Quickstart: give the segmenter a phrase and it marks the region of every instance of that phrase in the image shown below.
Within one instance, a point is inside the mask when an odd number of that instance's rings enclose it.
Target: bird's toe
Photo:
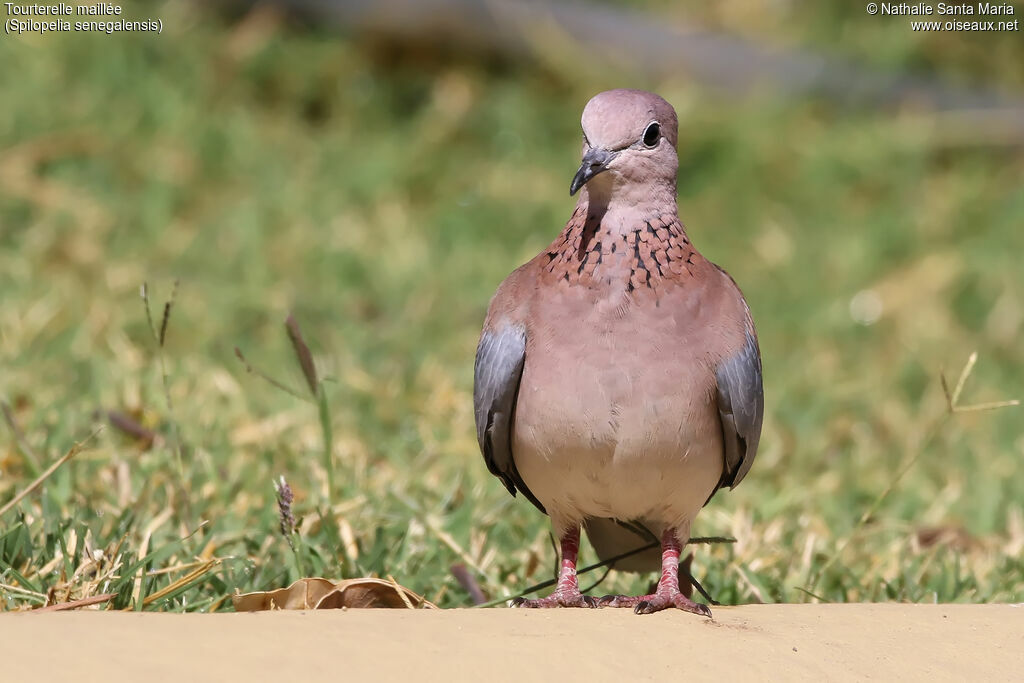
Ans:
[[[676,607],[681,610],[709,618],[713,618],[711,610],[707,605],[690,600],[684,596],[680,595],[673,601]]]
[[[578,592],[560,592],[556,592],[546,597],[537,599],[527,599],[519,596],[510,601],[510,606],[514,608],[526,608],[530,609],[567,607],[572,608],[595,608],[599,606],[598,601],[591,597],[583,595]]]
[[[641,600],[634,608],[634,614],[649,614],[664,608],[662,607],[654,607],[651,601],[647,600]]]

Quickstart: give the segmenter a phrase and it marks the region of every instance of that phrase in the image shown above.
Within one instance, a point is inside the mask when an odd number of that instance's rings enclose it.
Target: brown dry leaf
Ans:
[[[353,608],[437,608],[434,604],[417,594],[393,582],[374,578],[364,578],[337,580],[315,577],[298,580],[286,588],[269,591],[262,591],[236,595],[232,599],[236,612],[246,612],[284,609],[295,610]]]

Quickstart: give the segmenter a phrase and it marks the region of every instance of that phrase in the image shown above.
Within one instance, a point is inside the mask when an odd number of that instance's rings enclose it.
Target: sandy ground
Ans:
[[[771,605],[716,608],[714,622],[674,611],[641,617],[624,610],[361,610],[205,615],[144,614],[93,612],[0,615],[1,680],[8,681],[265,681],[402,681],[647,680],[661,679],[690,680],[943,680],[1024,681],[1024,605],[875,605]]]

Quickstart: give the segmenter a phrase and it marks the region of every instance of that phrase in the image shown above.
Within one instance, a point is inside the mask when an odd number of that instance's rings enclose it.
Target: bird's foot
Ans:
[[[597,602],[599,607],[606,607],[625,608],[632,607],[637,614],[649,614],[673,607],[684,611],[711,618],[712,614],[708,606],[691,600],[676,589],[675,591],[661,591],[648,595],[638,596],[611,595],[600,598]]]
[[[548,597],[530,600],[520,597],[511,601],[511,607],[532,608],[582,607],[591,608],[597,607],[597,602],[593,597],[582,595],[577,584],[576,565],[579,541],[579,525],[568,529],[561,537],[561,552],[562,556],[558,582],[555,591]]]
[[[544,598],[529,600],[521,597],[513,599],[510,606],[520,608],[556,608],[561,607],[594,608],[598,607],[598,602],[593,597],[582,595],[579,591],[558,590]]]

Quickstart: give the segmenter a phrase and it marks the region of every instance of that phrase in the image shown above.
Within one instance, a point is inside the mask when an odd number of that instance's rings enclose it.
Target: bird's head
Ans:
[[[676,112],[668,102],[656,94],[639,90],[617,89],[596,94],[585,106],[581,120],[583,132],[582,163],[570,185],[570,195],[574,195],[581,187],[589,184],[590,194],[594,194],[594,184],[600,184],[609,196],[621,187],[654,184],[675,187],[678,159],[676,148],[678,129]]]

